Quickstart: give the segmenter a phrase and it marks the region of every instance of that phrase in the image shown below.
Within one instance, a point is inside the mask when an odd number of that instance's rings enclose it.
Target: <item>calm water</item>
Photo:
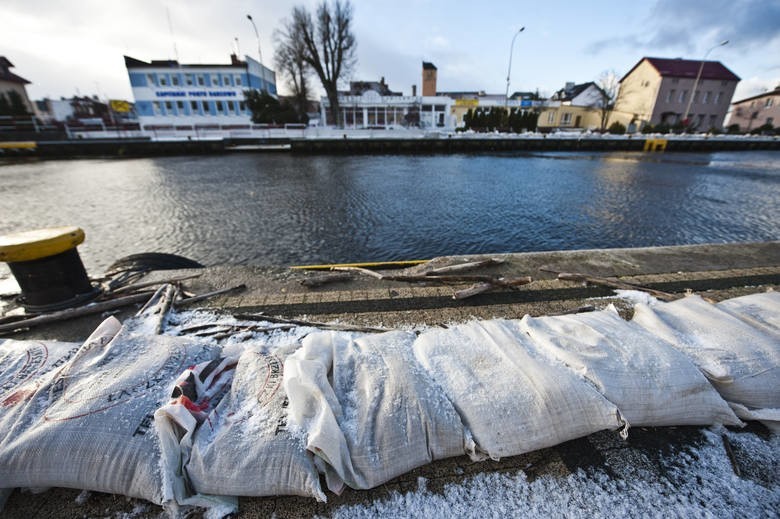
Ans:
[[[0,165],[0,234],[42,226],[79,225],[87,232],[87,242],[79,248],[89,270],[101,270],[117,258],[131,253],[154,251],[178,253],[208,264],[288,265],[310,263],[431,258],[437,255],[771,240],[780,240],[780,152],[744,152],[705,154],[568,153],[431,156],[299,157],[283,154],[238,154],[225,156],[119,160],[59,161]]]

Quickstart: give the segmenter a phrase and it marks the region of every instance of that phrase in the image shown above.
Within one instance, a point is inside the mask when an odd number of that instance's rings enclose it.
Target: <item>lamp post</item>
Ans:
[[[510,46],[510,51],[508,69],[507,77],[506,82],[507,82],[506,86],[505,101],[505,109],[508,109],[508,95],[510,83],[511,68],[512,62],[513,49],[516,37],[522,32],[524,31],[524,25],[515,33],[512,39],[512,42]]]
[[[256,35],[258,50],[259,61],[261,68],[260,73],[263,84],[263,88],[268,91],[267,85],[265,79],[264,68],[262,56],[260,40],[258,31],[255,23],[251,15],[247,14],[247,18],[251,23],[253,28]]]
[[[730,40],[725,40],[707,50],[703,57],[701,61],[691,94],[689,98],[687,106],[684,115],[684,121],[686,125],[686,129],[689,125],[690,112],[693,100],[696,94],[696,92],[705,61],[708,55],[716,48],[728,44]]]

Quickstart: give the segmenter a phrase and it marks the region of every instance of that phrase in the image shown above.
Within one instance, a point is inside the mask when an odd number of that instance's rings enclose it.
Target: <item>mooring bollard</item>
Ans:
[[[28,310],[38,312],[56,310],[80,305],[93,299],[100,293],[100,289],[91,284],[76,247],[85,240],[85,233],[80,227],[69,226],[26,231],[0,236],[0,261],[8,263],[10,269],[21,289],[21,293],[18,302]]]

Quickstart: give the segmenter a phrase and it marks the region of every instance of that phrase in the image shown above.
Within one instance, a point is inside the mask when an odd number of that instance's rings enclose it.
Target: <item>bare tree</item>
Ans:
[[[339,108],[337,83],[356,63],[356,41],[351,29],[352,15],[352,7],[349,1],[335,0],[332,4],[324,0],[316,7],[316,15],[314,19],[305,7],[300,6],[293,8],[292,21],[287,36],[301,41],[305,48],[304,58],[318,76],[329,100],[332,121],[337,125],[339,120]]]
[[[275,64],[277,69],[285,79],[293,94],[295,109],[302,118],[307,113],[310,74],[312,69],[306,59],[307,51],[302,39],[295,37],[295,26],[293,22],[284,19],[282,28],[273,32],[276,43]]]
[[[614,108],[620,84],[619,78],[614,70],[606,70],[600,74],[596,82],[597,86],[601,89],[601,99],[597,102],[597,107],[600,111],[601,127],[602,132],[606,129],[611,112]]]

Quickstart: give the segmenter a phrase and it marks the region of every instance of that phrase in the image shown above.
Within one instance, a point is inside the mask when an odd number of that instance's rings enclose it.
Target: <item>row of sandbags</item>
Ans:
[[[291,333],[286,346],[270,348],[267,340],[250,340],[228,351],[205,339],[157,335],[165,312],[153,305],[123,325],[110,317],[82,344],[9,341],[0,344],[0,487],[69,487],[124,494],[172,507],[183,504],[233,510],[237,502],[228,496],[299,495],[325,500],[319,477],[324,474],[328,489],[371,488],[433,460],[466,454],[478,459],[516,455],[610,428],[626,433],[629,426],[740,424],[740,419],[761,419],[772,426],[780,417],[780,294],[765,292],[712,305],[693,295],[675,302],[636,306],[633,321],[624,321],[614,309],[576,315],[473,322],[419,333],[398,331],[372,335],[340,332]]]

